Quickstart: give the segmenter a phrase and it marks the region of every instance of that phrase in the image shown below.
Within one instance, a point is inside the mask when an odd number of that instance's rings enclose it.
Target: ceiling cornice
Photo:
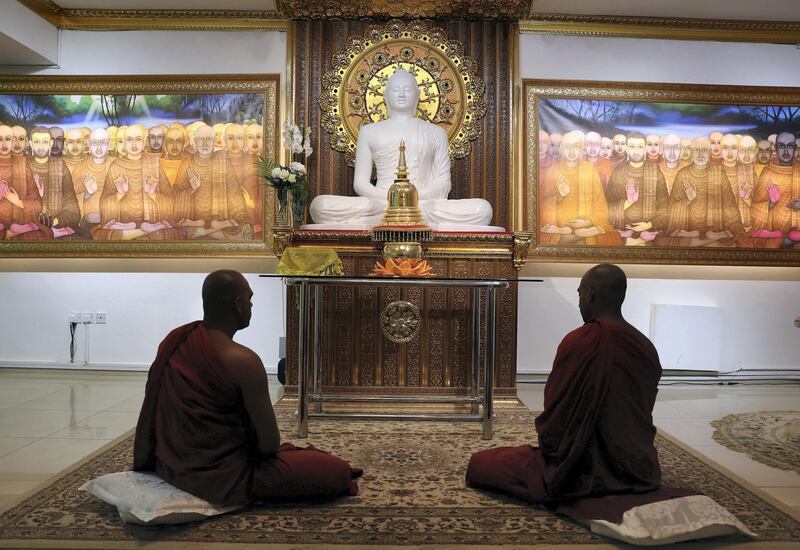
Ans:
[[[616,16],[592,16],[561,14],[537,14],[520,23],[520,32],[529,33],[585,36],[716,41],[753,42],[796,44],[800,44],[800,22],[752,21],[675,18],[663,18]]]

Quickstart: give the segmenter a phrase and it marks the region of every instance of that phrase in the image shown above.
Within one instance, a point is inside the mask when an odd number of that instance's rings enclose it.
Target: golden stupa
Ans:
[[[384,258],[420,258],[422,251],[420,242],[430,240],[432,235],[432,228],[426,225],[418,205],[418,193],[416,187],[409,181],[405,157],[405,144],[401,140],[398,167],[395,179],[387,194],[388,205],[381,223],[372,228],[372,241],[377,242],[385,242],[384,249]]]

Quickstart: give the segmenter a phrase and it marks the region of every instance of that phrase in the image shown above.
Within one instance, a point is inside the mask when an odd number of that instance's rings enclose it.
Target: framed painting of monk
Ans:
[[[524,172],[528,227],[533,233],[531,255],[540,260],[749,265],[800,265],[800,89],[668,84],[525,80],[524,85],[525,117]]]
[[[0,77],[0,256],[182,256],[228,254],[254,255],[270,253],[269,237],[274,218],[272,193],[263,190],[256,173],[255,162],[260,154],[278,161],[278,75],[231,75],[163,76],[110,77]]]

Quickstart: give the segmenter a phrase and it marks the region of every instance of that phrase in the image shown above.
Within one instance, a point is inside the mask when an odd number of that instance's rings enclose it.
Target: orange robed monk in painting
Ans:
[[[261,361],[253,351],[233,341],[234,334],[250,324],[253,293],[246,279],[236,271],[217,271],[207,276],[202,289],[204,319],[174,329],[160,345],[157,356],[150,369],[143,403],[136,430],[133,470],[152,471],[175,487],[219,505],[247,504],[260,501],[285,501],[290,499],[325,498],[357,494],[357,479],[362,473],[339,458],[312,447],[301,448],[281,440],[269,394],[267,376]]]
[[[696,493],[690,490],[661,486],[661,471],[654,442],[656,429],[651,418],[662,370],[656,349],[645,336],[623,318],[621,311],[627,285],[625,273],[616,265],[600,264],[589,270],[583,277],[578,288],[580,312],[585,324],[567,335],[560,344],[544,392],[544,412],[537,417],[535,423],[539,446],[497,447],[478,452],[471,457],[466,474],[467,486],[506,493],[528,501],[555,507],[557,512],[583,519],[604,519],[618,523],[626,510],[643,504]]]
[[[53,238],[53,230],[39,223],[42,206],[42,196],[38,190],[28,163],[26,157],[13,155],[13,132],[11,127],[0,125],[0,239],[41,240]]]

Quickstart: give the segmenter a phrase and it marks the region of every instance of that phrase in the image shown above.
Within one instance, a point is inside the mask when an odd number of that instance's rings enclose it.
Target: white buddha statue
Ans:
[[[381,222],[387,205],[387,193],[395,178],[399,157],[399,143],[404,140],[406,145],[405,153],[410,180],[418,189],[420,209],[427,224],[437,231],[499,232],[505,228],[488,225],[492,217],[492,207],[486,200],[477,198],[453,200],[447,198],[451,188],[450,162],[448,136],[443,128],[416,117],[419,93],[415,78],[407,71],[399,69],[388,80],[384,95],[389,114],[388,119],[363,126],[358,135],[355,164],[354,187],[357,197],[330,195],[319,195],[311,201],[310,212],[314,224],[302,226],[302,229],[334,230],[339,229],[370,229]],[[374,186],[370,180],[374,163],[377,175],[377,182]]]

